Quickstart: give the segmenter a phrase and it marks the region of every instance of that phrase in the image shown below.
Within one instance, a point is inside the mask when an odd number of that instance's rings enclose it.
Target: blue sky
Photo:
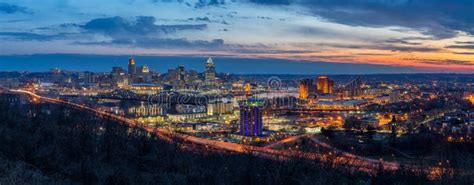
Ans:
[[[374,64],[437,71],[474,72],[474,1],[468,0],[283,0],[104,0],[100,1],[84,0],[20,0],[10,1],[0,0],[0,55],[42,54],[63,53],[112,55],[221,56],[248,58],[269,58],[311,62],[320,61],[336,63]]]

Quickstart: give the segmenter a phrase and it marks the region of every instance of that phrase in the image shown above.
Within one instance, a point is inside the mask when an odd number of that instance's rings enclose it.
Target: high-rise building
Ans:
[[[470,92],[465,92],[463,96],[464,96],[464,98],[468,101],[472,103],[470,104],[474,104],[474,93]]]
[[[233,113],[233,105],[232,101],[211,101],[213,102],[208,102],[207,107],[207,114],[211,116],[214,115],[229,114]]]
[[[112,70],[112,76],[118,76],[126,74],[125,70],[121,67],[113,67]]]
[[[177,80],[180,81],[184,81],[185,79],[185,69],[184,65],[179,65],[177,69]]]
[[[120,88],[125,87],[129,84],[129,80],[127,74],[126,76],[126,71],[121,67],[113,67],[112,70],[111,74],[112,82],[115,86]]]
[[[172,82],[172,81],[176,81],[177,79],[177,70],[175,69],[168,69],[167,76],[168,80]]]
[[[138,68],[137,75],[136,75],[139,82],[142,83],[149,83],[151,82],[151,78],[150,71],[149,67],[146,64]]]
[[[144,65],[140,68],[140,73],[145,74],[145,73],[149,73],[150,72],[149,68],[146,64]]]
[[[310,91],[312,84],[312,80],[310,79],[304,79],[300,81],[299,90],[299,98],[304,100],[308,99]]]
[[[216,72],[215,68],[214,63],[211,57],[209,57],[206,64],[205,71],[205,81],[206,85],[213,85],[215,84]]]
[[[88,71],[84,73],[84,83],[86,84],[90,84],[95,83],[94,77],[94,73]]]
[[[136,76],[136,72],[135,61],[133,57],[132,56],[129,60],[128,65],[128,73],[130,77],[132,80],[133,82],[133,80]]]
[[[263,113],[264,101],[262,100],[245,100],[239,102],[240,112],[240,134],[244,136],[261,136],[263,133]]]
[[[250,95],[252,91],[252,85],[250,83],[246,83],[244,86],[244,88],[246,95]]]
[[[199,76],[198,72],[195,70],[193,69],[189,71],[188,80],[189,81],[194,83],[196,79],[197,80],[198,80]]]
[[[334,86],[334,82],[327,76],[319,76],[317,79],[317,92],[323,94],[332,94],[334,90],[333,91]]]

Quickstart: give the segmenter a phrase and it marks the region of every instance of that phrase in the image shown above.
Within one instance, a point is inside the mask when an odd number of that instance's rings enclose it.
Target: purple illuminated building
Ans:
[[[262,112],[264,105],[264,101],[262,100],[244,100],[246,101],[241,101],[239,102],[240,110],[240,134],[244,136],[260,136],[264,133],[262,131],[263,129],[263,125]]]

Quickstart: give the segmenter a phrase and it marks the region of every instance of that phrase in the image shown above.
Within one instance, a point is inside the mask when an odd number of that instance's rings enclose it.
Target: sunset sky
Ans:
[[[424,69],[446,72],[474,72],[474,0],[277,0],[87,0],[0,0],[0,55],[44,54],[59,53],[115,55],[136,55],[199,56],[207,55],[249,58],[267,58],[288,59],[298,61],[321,61],[325,62],[377,64]]]

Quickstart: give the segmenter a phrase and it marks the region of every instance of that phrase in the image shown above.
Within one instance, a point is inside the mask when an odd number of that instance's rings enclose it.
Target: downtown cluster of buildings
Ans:
[[[473,124],[472,111],[461,110],[459,104],[449,104],[461,99],[474,103],[473,83],[468,80],[458,80],[463,78],[455,76],[449,79],[438,78],[438,76],[408,75],[395,76],[385,75],[361,76],[319,76],[312,79],[298,76],[282,76],[275,85],[269,84],[269,76],[253,75],[237,75],[217,73],[213,59],[209,58],[204,63],[204,71],[188,70],[182,64],[163,73],[155,72],[145,64],[139,65],[135,58],[129,58],[127,67],[113,67],[110,72],[67,71],[59,69],[53,69],[48,72],[28,73],[2,73],[3,77],[0,85],[12,88],[25,88],[50,97],[62,98],[133,119],[143,124],[166,125],[183,132],[223,132],[232,133],[234,139],[251,141],[255,138],[264,139],[271,138],[275,134],[293,134],[303,132],[319,132],[322,127],[347,127],[347,120],[356,120],[355,127],[363,129],[369,127],[381,130],[391,130],[390,123],[394,117],[400,123],[398,128],[399,132],[407,132],[408,128],[404,126],[414,123],[423,122],[434,130],[450,133],[457,133],[465,137],[470,132]],[[449,102],[442,102],[446,98]]]
[[[204,73],[200,73],[195,70],[186,70],[183,64],[174,69],[168,69],[167,73],[158,76],[150,70],[146,64],[142,66],[138,66],[134,58],[130,58],[128,62],[128,70],[118,67],[113,67],[110,77],[112,81],[113,88],[118,90],[112,93],[122,92],[125,90],[132,92],[137,95],[145,95],[152,96],[160,94],[161,92],[178,91],[183,91],[176,100],[171,100],[174,97],[168,96],[169,102],[165,103],[153,104],[126,105],[119,108],[117,101],[115,104],[109,100],[104,104],[113,104],[108,108],[101,107],[106,111],[110,111],[130,117],[134,118],[142,123],[167,122],[180,123],[175,125],[177,130],[185,131],[190,130],[203,129],[212,130],[213,128],[202,124],[192,123],[200,120],[217,121],[211,118],[221,119],[223,115],[228,115],[225,117],[232,117],[235,109],[239,112],[236,117],[239,121],[239,134],[243,136],[256,137],[263,135],[263,100],[244,100],[238,101],[228,96],[224,97],[220,96],[206,96],[204,104],[197,104],[194,102],[180,102],[180,99],[195,98],[194,92],[208,92],[214,89],[218,89],[221,84],[217,78],[216,71],[213,59],[210,58],[206,61]],[[247,93],[251,93],[248,82],[245,88]],[[87,83],[99,84],[102,82],[92,80]],[[221,129],[217,124],[215,130]],[[191,124],[186,124],[186,122],[191,122]]]
[[[333,79],[328,76],[320,76],[314,79],[316,80],[308,79],[304,79],[300,81],[299,88],[299,98],[303,100],[329,99],[358,99],[362,94],[362,82],[360,78],[353,80],[349,83],[341,86],[336,86]]]
[[[316,80],[308,79],[304,79],[299,82],[299,99],[306,102],[307,106],[316,107],[321,109],[338,110],[357,110],[362,108],[371,103],[385,104],[390,103],[395,103],[401,101],[401,97],[400,88],[396,86],[390,86],[378,85],[375,87],[364,84],[360,78],[350,81],[349,83],[336,85],[333,79],[327,76],[320,76],[314,79]],[[412,99],[408,97],[407,100]]]
[[[116,114],[122,114],[135,119],[142,123],[171,122],[177,123],[188,122],[194,122],[209,118],[215,118],[221,115],[229,115],[233,114],[234,106],[234,102],[226,96],[209,95],[205,96],[199,94],[213,91],[219,88],[220,83],[216,74],[216,70],[212,58],[208,58],[205,64],[205,70],[201,73],[195,70],[186,70],[183,64],[173,69],[168,69],[167,73],[161,74],[152,72],[146,65],[138,66],[134,58],[130,58],[128,62],[128,70],[126,71],[119,67],[114,67],[110,75],[114,84],[111,91],[102,91],[99,95],[102,99],[119,98],[124,98],[137,100],[143,102],[138,105],[129,105],[119,107],[118,103],[108,106],[114,109]],[[189,129],[195,129],[195,126]]]
[[[318,76],[314,82],[312,79],[304,79],[300,81],[299,90],[299,98],[304,100],[312,98],[316,98],[317,95],[325,95],[332,94],[334,91],[334,81],[332,80],[327,76]]]
[[[128,62],[127,71],[121,67],[113,67],[110,75],[104,74],[95,74],[87,71],[84,75],[84,84],[98,84],[104,86],[108,85],[114,88],[120,88],[129,89],[138,92],[138,93],[151,94],[166,87],[176,89],[198,89],[210,87],[214,87],[217,85],[216,72],[212,58],[208,59],[205,67],[205,71],[201,74],[195,70],[186,70],[183,64],[174,69],[168,69],[167,73],[163,74],[154,72],[145,64],[142,66],[138,66],[135,60],[132,56]]]

